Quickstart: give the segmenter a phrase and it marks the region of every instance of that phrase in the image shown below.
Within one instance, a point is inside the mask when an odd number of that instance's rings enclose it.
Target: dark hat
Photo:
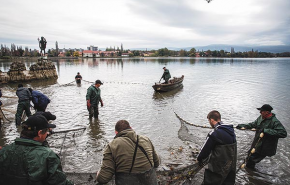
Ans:
[[[101,84],[102,85],[103,84],[100,80],[96,80],[95,83],[96,84]]]
[[[163,67],[164,70],[166,67]]]
[[[261,108],[257,108],[257,110],[263,111],[267,111],[272,112],[270,111],[274,109],[268,104],[264,104]]]
[[[23,128],[29,130],[36,131],[48,128],[54,128],[57,126],[53,124],[49,124],[47,120],[44,116],[40,115],[34,115],[30,116],[24,123],[23,121]]]

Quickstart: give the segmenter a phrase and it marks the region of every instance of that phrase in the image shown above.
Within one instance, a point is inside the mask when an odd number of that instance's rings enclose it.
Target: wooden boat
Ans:
[[[184,80],[184,75],[180,76],[182,77],[176,78],[178,77],[173,77],[173,79],[170,79],[168,82],[168,84],[162,83],[154,83],[156,84],[152,86],[155,91],[160,92],[166,92],[172,90],[181,86],[182,86],[183,78]]]

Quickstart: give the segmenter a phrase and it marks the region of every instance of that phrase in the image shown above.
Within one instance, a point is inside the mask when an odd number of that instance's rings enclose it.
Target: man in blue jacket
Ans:
[[[20,125],[21,123],[21,117],[24,110],[28,118],[31,114],[30,107],[30,101],[32,98],[30,91],[26,88],[24,88],[22,84],[19,84],[17,89],[16,94],[17,95],[19,99],[18,102],[17,111],[15,115],[16,126]]]
[[[40,92],[32,89],[30,88],[28,88],[32,96],[32,101],[34,105],[34,107],[37,111],[41,111],[45,112],[46,109],[48,104],[50,103],[50,99],[47,96]]]
[[[197,158],[198,162],[202,165],[203,162],[210,156],[208,167],[209,168],[205,170],[203,184],[206,185],[234,185],[235,183],[236,170],[237,154],[237,148],[236,137],[234,131],[233,125],[229,125],[225,124],[221,121],[221,116],[219,112],[214,110],[208,114],[207,118],[211,126],[214,130],[208,134],[207,139],[202,148]]]

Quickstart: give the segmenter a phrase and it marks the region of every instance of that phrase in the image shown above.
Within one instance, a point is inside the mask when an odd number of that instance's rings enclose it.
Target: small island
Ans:
[[[58,77],[55,66],[53,63],[44,58],[40,58],[37,63],[30,66],[29,70],[26,70],[25,64],[21,62],[13,62],[10,66],[10,68],[8,72],[4,72],[0,71],[0,84],[5,83],[17,82],[24,81],[38,80],[49,79],[57,79]]]

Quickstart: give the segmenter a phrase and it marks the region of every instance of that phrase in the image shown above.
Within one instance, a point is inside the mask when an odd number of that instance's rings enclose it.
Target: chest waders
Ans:
[[[246,165],[246,164],[253,153],[254,154],[256,152],[256,148],[257,146],[264,136],[264,135],[263,131],[262,134],[261,132],[258,139],[255,139],[256,141],[257,142],[253,142],[253,143],[250,150],[249,149],[248,155],[244,161],[244,162],[237,171],[237,172],[241,169],[243,169]]]
[[[89,113],[89,118],[91,119],[92,117],[97,118],[98,118],[99,112],[98,107],[98,103],[100,99],[98,99],[99,90],[94,87],[94,90],[91,96],[90,95],[90,100],[94,100],[97,102],[91,101],[91,105],[89,108],[87,105],[87,109]],[[94,96],[93,94],[94,92]]]
[[[237,144],[236,142],[232,144],[226,144],[219,139],[218,138],[218,143],[220,143],[220,145],[216,145],[214,149],[211,153],[210,159],[208,165],[208,169],[205,169],[204,177],[203,181],[204,185],[230,185],[235,184],[236,169],[237,153]]]
[[[156,172],[145,150],[142,146],[138,145],[139,140],[139,136],[137,134],[137,142],[132,141],[136,144],[134,153],[131,167],[129,173],[115,173],[115,179],[116,185],[157,185],[157,179]],[[148,160],[151,166],[151,169],[141,173],[131,173],[133,168],[138,148],[142,151]]]

